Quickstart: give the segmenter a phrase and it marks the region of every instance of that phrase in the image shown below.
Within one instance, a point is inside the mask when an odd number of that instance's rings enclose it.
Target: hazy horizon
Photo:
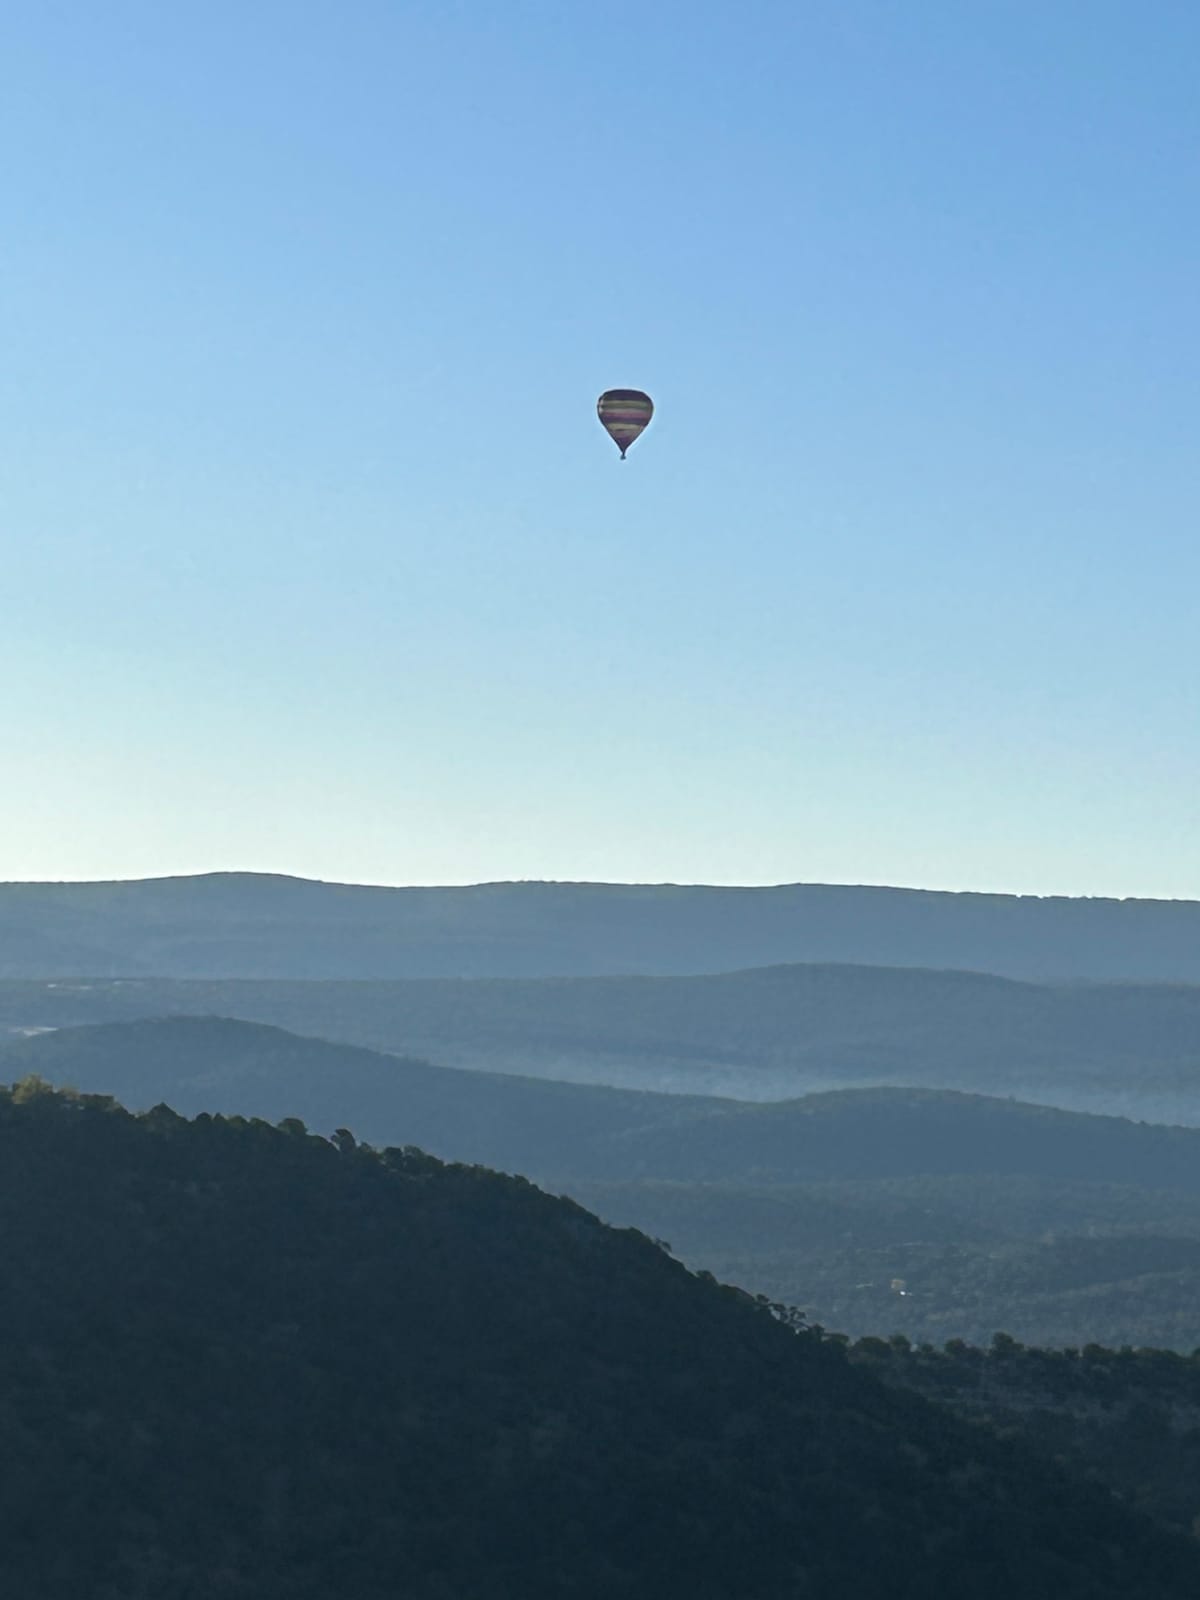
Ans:
[[[525,885],[547,885],[567,887],[753,889],[828,888],[864,889],[901,892],[1033,899],[1142,900],[1195,902],[1200,895],[1115,894],[1101,890],[1074,894],[1051,890],[1026,890],[968,885],[955,886],[819,879],[765,880],[757,882],[708,879],[557,878],[553,877],[486,877],[477,879],[391,882],[376,880],[321,877],[301,872],[251,867],[214,867],[174,872],[148,872],[130,876],[103,875],[74,878],[52,877],[0,878],[0,887],[25,885],[134,884],[211,877],[256,877],[284,879],[333,887],[399,889],[446,889]]]

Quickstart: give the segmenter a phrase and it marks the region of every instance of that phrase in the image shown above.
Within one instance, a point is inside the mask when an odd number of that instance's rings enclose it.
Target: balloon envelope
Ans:
[[[597,403],[597,410],[600,421],[620,450],[621,458],[625,458],[626,449],[632,444],[650,422],[654,408],[649,396],[640,391],[629,389],[613,389],[602,394]]]

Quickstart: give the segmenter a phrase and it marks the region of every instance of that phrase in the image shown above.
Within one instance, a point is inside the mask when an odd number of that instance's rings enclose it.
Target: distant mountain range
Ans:
[[[1200,982],[1200,902],[1049,898],[870,887],[802,884],[763,888],[567,883],[498,883],[459,888],[394,888],[331,884],[273,875],[220,873],[130,882],[0,885],[0,977],[126,976],[300,978],[492,977],[704,973],[781,963],[828,962],[966,969],[1031,979],[1118,978]]]
[[[324,1134],[343,1126],[375,1144],[416,1145],[441,1157],[524,1174],[576,1198],[604,1217],[670,1241],[688,1263],[802,1308],[823,1324],[855,1334],[903,1331],[917,1338],[989,1338],[999,1327],[1035,1343],[1162,1344],[1189,1351],[1200,1344],[1200,1130],[1152,1126],[955,1092],[893,1088],[841,1091],[767,1105],[653,1094],[447,1069],[223,1018],[177,1018],[61,1029],[12,1043],[0,1052],[0,1080],[36,1074],[55,1085],[111,1095],[140,1110],[164,1101],[177,1111],[235,1114],[277,1122],[295,1116]]]
[[[0,981],[0,1036],[16,1031],[175,1014],[212,1014],[254,1021],[453,1066],[627,1087],[760,1099],[787,1098],[820,1088],[884,1083],[955,1088],[1157,1120],[1200,1123],[1200,986],[1135,984],[1037,984],[955,971],[804,965],[681,978],[339,981],[114,979]]]

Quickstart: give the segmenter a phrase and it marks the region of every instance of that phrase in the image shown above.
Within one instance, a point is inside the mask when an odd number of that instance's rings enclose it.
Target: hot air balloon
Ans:
[[[650,422],[654,409],[651,399],[641,391],[629,389],[613,389],[602,394],[597,403],[597,411],[601,423],[619,449],[621,460],[625,459],[626,451]]]

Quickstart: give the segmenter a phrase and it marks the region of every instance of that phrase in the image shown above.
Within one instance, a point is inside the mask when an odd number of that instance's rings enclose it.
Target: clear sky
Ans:
[[[568,0],[176,0],[45,0],[0,18],[0,737],[0,878],[102,878],[239,868],[392,884],[531,877],[732,882],[822,880],[1040,892],[1200,897],[1200,7],[1192,0],[667,0],[578,5]],[[659,413],[624,465],[594,419],[595,396],[612,385],[645,387]]]

